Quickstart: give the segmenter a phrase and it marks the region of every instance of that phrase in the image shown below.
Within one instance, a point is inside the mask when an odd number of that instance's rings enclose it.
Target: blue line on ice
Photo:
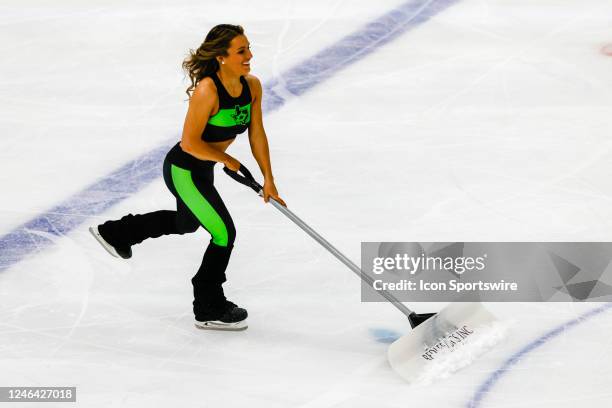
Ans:
[[[60,236],[65,235],[93,215],[98,215],[124,199],[136,193],[152,181],[161,176],[161,164],[166,153],[178,139],[174,139],[168,143],[158,147],[133,160],[60,203],[46,212],[19,226],[0,238],[0,272],[30,255],[40,251],[53,243],[37,231]],[[288,93],[298,96],[331,77],[344,68],[360,60],[382,46],[397,38],[409,30],[420,25],[459,0],[410,0],[365,25],[358,30],[348,35],[282,74],[280,79],[276,78],[265,84],[264,112],[270,112],[278,109],[285,104],[285,99],[274,89],[280,85]]]
[[[467,408],[476,408],[481,406],[483,400],[491,391],[498,381],[505,375],[528,354],[534,351],[543,345],[552,340],[567,330],[579,325],[592,318],[612,308],[612,302],[597,308],[596,308],[562,324],[529,343],[520,350],[507,359],[500,367],[487,377],[487,378],[477,389],[470,400],[467,404]]]

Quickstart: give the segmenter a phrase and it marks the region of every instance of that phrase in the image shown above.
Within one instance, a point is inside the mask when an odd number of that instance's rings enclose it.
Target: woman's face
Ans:
[[[224,57],[220,57],[223,62],[223,67],[231,71],[237,75],[247,75],[250,71],[250,61],[253,56],[250,50],[250,44],[246,36],[242,35],[238,35],[231,40],[230,45],[227,51],[228,55]]]

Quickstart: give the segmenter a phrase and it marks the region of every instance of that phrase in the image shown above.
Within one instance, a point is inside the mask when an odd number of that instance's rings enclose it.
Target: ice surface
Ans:
[[[462,0],[455,2],[415,1],[415,6],[440,7],[440,11],[358,60],[337,64],[333,75],[296,96],[283,75],[388,12],[402,6],[402,1],[332,2],[89,1],[23,2],[8,0],[0,4],[0,144],[0,182],[5,189],[0,202],[0,230],[4,235],[81,191],[137,157],[179,138],[186,108],[181,61],[189,48],[197,47],[210,26],[223,22],[242,23],[253,46],[253,71],[264,83],[279,82],[274,89],[286,103],[265,117],[277,186],[292,210],[348,256],[358,261],[360,241],[610,241],[611,200],[612,58],[600,51],[612,41],[612,5],[608,2]],[[192,327],[190,281],[208,239],[203,232],[148,241],[134,248],[134,258],[126,262],[109,257],[87,233],[87,225],[131,213],[174,207],[173,200],[159,177],[103,212],[67,213],[22,231],[23,242],[52,242],[0,272],[0,385],[78,386],[78,407],[439,407],[470,406],[609,407],[612,372],[612,324],[608,310],[589,314],[598,304],[487,304],[499,318],[518,320],[507,342],[455,374],[428,386],[409,386],[393,373],[384,358],[389,341],[410,331],[405,318],[389,305],[360,303],[360,285],[355,276],[285,218],[217,170],[218,187],[237,225],[238,237],[228,273],[229,298],[249,309],[249,330],[239,333],[203,332]],[[244,134],[228,151],[252,169],[257,169]],[[418,304],[417,312],[437,310],[441,305]],[[82,222],[67,228],[66,219]],[[566,324],[587,313],[577,324]],[[120,194],[110,186],[107,195]]]

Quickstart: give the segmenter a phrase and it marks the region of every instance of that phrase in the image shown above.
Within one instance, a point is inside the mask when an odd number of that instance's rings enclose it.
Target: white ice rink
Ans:
[[[197,48],[212,25],[228,22],[244,25],[253,50],[252,72],[286,101],[264,116],[277,187],[290,208],[353,260],[360,261],[360,241],[612,241],[612,55],[612,0],[512,0],[243,1],[6,1],[0,3],[0,312],[0,386],[77,386],[77,403],[56,404],[62,407],[279,407],[325,408],[396,407],[610,407],[612,403],[612,310],[588,314],[602,303],[493,303],[486,306],[500,318],[514,322],[509,339],[467,368],[429,386],[409,386],[390,369],[385,355],[389,339],[410,331],[405,318],[388,304],[361,303],[360,283],[352,273],[282,215],[216,168],[216,183],[238,227],[236,245],[228,270],[227,296],[249,310],[249,330],[237,333],[202,331],[193,328],[191,282],[209,238],[204,231],[143,242],[128,262],[109,257],[89,235],[87,226],[127,214],[174,208],[174,200],[161,179],[161,159],[152,182],[145,183],[140,156],[178,141],[186,109],[186,81],[179,67],[189,48]],[[401,32],[394,31],[358,58],[346,58],[333,47],[390,11],[407,6],[411,11]],[[257,168],[244,133],[228,152],[253,170]],[[115,178],[102,189],[98,183],[126,164],[127,192]],[[102,202],[116,196],[115,204],[97,212],[89,202]],[[419,313],[439,309],[438,304],[412,304]],[[320,51],[329,52],[330,64],[318,68]],[[290,88],[299,79],[309,87],[303,94]],[[22,402],[18,407],[54,406]],[[330,74],[315,84],[320,69]]]

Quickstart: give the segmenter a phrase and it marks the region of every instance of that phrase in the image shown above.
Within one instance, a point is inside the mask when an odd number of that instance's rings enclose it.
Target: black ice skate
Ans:
[[[244,330],[248,327],[246,320],[248,314],[246,310],[229,301],[225,300],[220,306],[211,306],[204,312],[196,316],[195,326],[200,329],[225,330],[231,330],[233,331]]]
[[[112,245],[100,234],[98,226],[90,227],[89,230],[93,236],[103,247],[110,254],[115,257],[119,257],[125,259],[131,258],[132,254],[131,247],[124,248],[116,247]]]

